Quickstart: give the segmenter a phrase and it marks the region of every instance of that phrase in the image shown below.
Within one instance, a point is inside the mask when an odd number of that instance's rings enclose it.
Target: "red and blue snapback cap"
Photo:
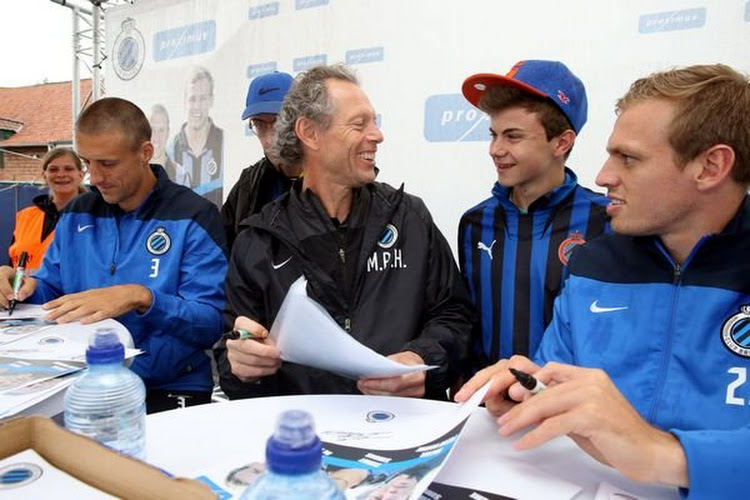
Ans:
[[[558,61],[540,60],[527,60],[516,63],[506,75],[483,73],[472,75],[465,80],[462,86],[462,93],[471,104],[478,107],[481,98],[488,89],[498,85],[514,87],[530,94],[551,99],[556,106],[563,112],[570,122],[574,132],[579,133],[587,120],[587,100],[585,88],[581,80],[576,76],[562,63]]]

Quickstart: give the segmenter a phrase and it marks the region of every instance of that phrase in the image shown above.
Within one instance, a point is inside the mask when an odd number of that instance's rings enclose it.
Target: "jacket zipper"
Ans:
[[[120,233],[119,231],[120,221],[119,217],[115,216],[113,220],[115,224],[116,231],[115,232],[115,248],[114,248],[109,270],[111,276],[114,276],[116,269],[116,262],[117,254],[119,253]]]
[[[658,249],[665,257],[672,267],[672,276],[673,294],[668,323],[666,333],[667,333],[666,342],[658,377],[657,378],[657,384],[652,405],[648,413],[647,419],[651,424],[656,423],[656,417],[664,388],[667,383],[666,379],[673,343],[673,338],[675,334],[674,321],[677,314],[677,308],[678,300],[682,285],[682,279],[685,271],[694,256],[705,241],[712,237],[709,235],[701,238],[696,244],[685,261],[681,264],[675,263],[671,256],[666,250],[660,242],[656,243]]]
[[[680,291],[682,275],[682,266],[676,262],[673,266],[673,291],[669,317],[666,330],[667,336],[665,340],[665,348],[659,370],[659,374],[657,378],[657,386],[655,392],[655,396],[648,415],[648,421],[653,424],[656,422],[655,418],[658,411],[659,402],[666,383],[666,378],[672,347],[672,341],[674,334],[674,319],[676,315],[677,309],[678,298]]]

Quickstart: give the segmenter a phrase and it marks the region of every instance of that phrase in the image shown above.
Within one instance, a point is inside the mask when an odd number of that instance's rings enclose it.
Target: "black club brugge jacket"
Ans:
[[[303,274],[308,281],[307,294],[325,308],[343,329],[361,343],[383,355],[409,350],[419,354],[426,363],[440,367],[427,372],[426,397],[446,399],[446,390],[456,379],[466,359],[473,316],[472,306],[448,244],[436,226],[422,200],[385,184],[374,182],[357,190],[345,231],[340,231],[326,214],[317,197],[309,191],[300,192],[298,186],[245,221],[247,229],[241,232],[235,243],[226,282],[227,300],[224,317],[227,328],[231,328],[237,315],[247,316],[270,328],[289,287]],[[285,362],[275,375],[263,378],[258,384],[245,384],[232,375],[224,344],[220,343],[215,350],[222,388],[230,398],[289,394],[357,393],[356,382],[321,370]]]

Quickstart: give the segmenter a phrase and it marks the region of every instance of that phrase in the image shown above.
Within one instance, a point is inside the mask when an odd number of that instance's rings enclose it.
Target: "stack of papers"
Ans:
[[[98,328],[112,328],[117,332],[126,348],[126,360],[135,356],[141,352],[133,348],[132,338],[126,328],[116,321],[110,319],[88,325],[78,323],[58,324],[44,320],[46,313],[39,305],[18,304],[12,317],[5,311],[0,311],[0,418],[11,416],[52,396],[70,385],[86,366],[85,353],[89,336]]]

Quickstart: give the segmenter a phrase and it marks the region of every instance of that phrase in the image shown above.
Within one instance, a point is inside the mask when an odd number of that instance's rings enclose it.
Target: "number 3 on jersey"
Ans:
[[[151,278],[156,278],[158,277],[159,269],[159,265],[160,259],[158,258],[152,258],[151,260],[152,264],[150,270],[151,268],[151,274],[149,274],[150,279]]]

